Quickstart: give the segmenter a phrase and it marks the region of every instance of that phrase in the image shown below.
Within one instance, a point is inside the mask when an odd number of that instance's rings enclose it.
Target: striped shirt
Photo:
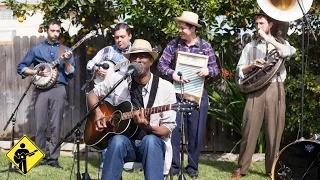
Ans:
[[[169,79],[172,79],[172,76],[175,70],[176,61],[176,57],[175,52],[178,47],[180,51],[199,54],[200,54],[200,39],[198,38],[195,44],[188,46],[184,40],[180,38],[177,38],[171,41],[170,41],[159,60],[158,66],[158,70],[160,71],[162,75]],[[205,55],[209,56],[208,63],[207,67],[208,67],[210,77],[214,77],[218,75],[218,68],[216,63],[216,59],[212,48],[210,44],[202,39],[202,49],[203,55]]]

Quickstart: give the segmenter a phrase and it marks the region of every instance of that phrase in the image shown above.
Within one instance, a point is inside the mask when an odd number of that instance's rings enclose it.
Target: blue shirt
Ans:
[[[23,78],[27,77],[22,73],[27,70],[30,65],[32,64],[35,66],[39,64],[40,63],[52,62],[59,58],[60,42],[56,42],[53,44],[51,44],[46,40],[31,48],[19,64],[18,63],[17,70],[18,74],[20,74]],[[68,85],[68,80],[66,79],[70,79],[74,76],[75,72],[75,64],[74,57],[73,55],[70,57],[71,71],[68,73],[65,72],[65,63],[64,59],[61,60],[59,65],[58,65],[57,69],[59,73],[57,83],[62,83],[66,85]],[[65,47],[65,51],[66,50],[70,49],[67,47]]]
[[[127,59],[122,55],[125,53],[129,52],[131,48],[131,42],[128,47],[122,50],[118,49],[116,45],[110,46],[108,46],[100,50],[92,60],[88,61],[87,65],[87,69],[90,70],[92,70],[95,64],[99,64],[103,61],[111,60],[112,61],[116,63],[120,63],[126,61]],[[121,71],[126,71],[126,67],[122,67],[124,68],[121,68]]]

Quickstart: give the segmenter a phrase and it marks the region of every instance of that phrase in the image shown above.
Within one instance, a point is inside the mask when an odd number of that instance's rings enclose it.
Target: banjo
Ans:
[[[110,74],[114,73],[114,72],[118,71],[123,67],[124,67],[131,63],[130,62],[127,58],[126,60],[120,63],[116,63],[115,61],[111,60],[105,60],[101,61],[98,65],[95,65],[99,67],[97,68],[102,68],[102,67],[107,70],[107,75]],[[105,77],[102,77],[97,74],[95,76],[94,83],[97,84],[98,84],[104,81]],[[156,45],[152,50],[155,51],[159,52],[158,53],[162,51],[162,49],[160,45]]]
[[[111,60],[105,60],[107,61],[102,61],[99,65],[103,67],[107,67],[107,74],[111,74],[119,70],[123,67],[124,67],[131,63],[129,62],[131,61],[127,60],[123,61],[125,62],[117,63]],[[94,81],[95,84],[98,84],[102,82],[103,80],[104,82],[105,77],[102,77],[97,74],[96,75]],[[99,68],[101,68],[100,66]],[[104,65],[105,64],[107,65]]]
[[[49,72],[50,73],[49,76],[43,77],[45,76],[39,76],[38,74],[34,75],[33,75],[31,79],[36,88],[43,89],[48,89],[52,87],[56,82],[58,78],[58,71],[56,66],[59,64],[62,59],[64,59],[64,53],[63,55],[59,57],[59,58],[52,62],[40,63],[34,67],[34,70],[41,71],[45,70]],[[69,51],[73,51],[76,48],[82,43],[86,40],[95,35],[96,35],[96,31],[93,30],[74,45],[69,49]]]

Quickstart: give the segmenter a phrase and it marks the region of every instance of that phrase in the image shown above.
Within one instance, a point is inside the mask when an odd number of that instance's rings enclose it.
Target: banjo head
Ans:
[[[41,89],[45,89],[51,86],[53,82],[52,83],[53,78],[57,75],[57,72],[53,70],[50,64],[46,63],[41,63],[34,67],[35,70],[42,69],[44,70],[42,71],[46,71],[50,73],[49,76],[45,77],[37,75],[34,75],[32,79],[33,83],[36,87]]]

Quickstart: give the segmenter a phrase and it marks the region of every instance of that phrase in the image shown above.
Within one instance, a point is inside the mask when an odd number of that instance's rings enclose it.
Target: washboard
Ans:
[[[190,82],[184,84],[184,99],[193,101],[199,104],[200,105],[203,92],[204,84],[204,78],[197,75],[195,72],[197,70],[204,67],[207,67],[208,61],[209,56],[186,52],[178,51],[177,60],[175,70],[182,73],[184,79],[186,79],[190,80]],[[181,93],[181,88],[180,83],[176,82],[174,82],[176,93]]]

